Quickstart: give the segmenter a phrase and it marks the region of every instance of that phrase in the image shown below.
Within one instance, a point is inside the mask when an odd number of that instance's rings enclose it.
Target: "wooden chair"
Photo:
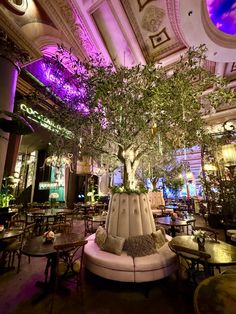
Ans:
[[[63,212],[57,212],[55,217],[54,222],[55,224],[62,223],[66,223],[66,214]]]
[[[192,226],[192,234],[194,234],[194,231],[199,230],[200,230],[204,231],[205,235],[205,237],[212,240],[217,241],[217,237],[219,233],[212,229],[207,227],[197,226]]]
[[[21,259],[22,252],[21,251],[23,246],[27,239],[29,239],[33,237],[34,236],[35,224],[36,223],[31,223],[33,224],[26,225],[24,228],[23,234],[17,239],[13,242],[6,248],[6,252],[8,253],[9,257],[8,262],[8,266],[13,268],[15,256],[19,257],[18,258],[18,260],[17,273],[18,273],[20,269]],[[30,256],[29,258],[29,264],[30,262]]]
[[[55,281],[54,288],[52,296],[52,301],[50,307],[49,313],[51,314],[53,311],[54,300],[54,296],[56,292],[59,288],[62,288],[61,284],[68,279],[76,278],[76,287],[82,284],[81,278],[84,253],[84,247],[88,241],[86,240],[78,240],[78,241],[65,244],[54,245],[56,252],[56,260]]]
[[[181,279],[186,279],[195,284],[195,285],[203,279],[209,276],[210,272],[210,270],[208,264],[208,260],[211,256],[211,255],[203,251],[195,250],[188,248],[172,244],[171,247],[170,245],[171,250],[175,252],[178,258],[178,278]]]
[[[54,233],[69,233],[71,230],[70,225],[65,223],[57,223],[59,224],[54,224],[51,228]]]
[[[78,240],[78,241],[65,244],[55,244],[54,247],[57,253],[56,272],[56,281],[57,279],[56,285],[58,285],[59,281],[64,279],[68,276],[69,279],[71,276],[75,276],[77,285],[81,284],[81,274],[84,252],[84,247],[87,243],[89,241],[85,240]]]
[[[70,229],[72,232],[73,226],[75,215],[75,214],[73,211],[69,213],[66,213],[66,225],[67,223],[70,227]]]
[[[66,234],[70,233],[71,229],[70,231],[70,226],[68,224],[64,223],[57,223],[59,224],[54,224],[51,228],[51,230],[55,233],[68,233]],[[48,257],[47,262],[45,269],[45,282],[47,282],[48,276],[48,272],[51,266],[51,264],[52,260],[49,258]]]

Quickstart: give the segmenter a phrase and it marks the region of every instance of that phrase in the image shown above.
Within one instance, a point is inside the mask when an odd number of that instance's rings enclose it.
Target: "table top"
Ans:
[[[216,241],[212,239],[206,239],[205,242],[205,252],[211,255],[211,258],[208,259],[208,264],[209,264],[213,266],[223,266],[232,265],[236,264],[236,246],[234,246],[225,242],[221,241]],[[172,244],[174,244],[179,246],[183,246],[194,250],[198,250],[198,244],[197,242],[194,238],[194,236],[186,235],[182,235],[184,236],[177,236],[170,241],[169,244],[170,248]]]
[[[194,294],[194,305],[196,314],[214,313],[223,314],[234,314],[236,307],[236,274],[218,274],[220,275],[210,277],[205,279],[198,285]]]
[[[0,241],[3,240],[9,239],[12,238],[17,237],[23,234],[23,229],[4,229],[4,230],[0,232]]]
[[[106,217],[108,216],[93,216],[88,220],[92,220],[94,222],[106,222]]]
[[[41,216],[39,215],[46,216],[55,216],[59,213],[69,214],[74,212],[73,211],[73,210],[65,208],[52,208],[50,209],[42,209],[34,211],[27,213],[28,216],[35,216],[33,215]]]
[[[70,243],[74,241],[76,242],[79,240],[83,240],[79,234],[73,233],[61,233],[59,234],[55,234],[55,240],[52,242],[46,242],[45,244],[43,236],[41,236],[35,237],[27,241],[22,249],[22,253],[28,256],[39,257],[48,256],[57,252],[56,251],[53,246],[57,244],[57,245]]]
[[[170,216],[165,216],[167,217],[161,217],[156,219],[156,222],[159,224],[165,225],[178,226],[185,226],[192,222],[194,222],[196,219],[194,217],[190,217],[186,219],[181,219],[177,218],[175,219],[177,220],[173,221]]]
[[[177,209],[180,207],[178,205],[174,204],[168,204],[163,207],[166,209]]]

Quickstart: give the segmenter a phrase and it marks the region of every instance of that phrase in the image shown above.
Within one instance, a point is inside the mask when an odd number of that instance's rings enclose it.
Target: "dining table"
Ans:
[[[45,225],[48,227],[50,223],[54,223],[56,218],[57,216],[58,218],[58,214],[66,215],[69,214],[73,214],[73,210],[72,209],[64,208],[52,208],[48,209],[39,209],[31,211],[27,213],[27,221],[32,221],[36,223],[35,231],[36,230],[38,230],[38,233],[39,235],[42,231],[42,226]]]
[[[224,273],[217,275],[209,277],[200,282],[200,283],[197,287],[194,293],[194,308],[196,314],[205,314],[209,313],[220,314],[235,314],[236,310],[236,273]]]
[[[193,224],[194,226],[196,219],[194,216],[188,216],[188,217],[184,219],[176,218],[174,220],[169,216],[164,216],[166,217],[161,217],[156,219],[155,221],[156,223],[161,225],[170,226],[170,228],[171,236],[174,237],[176,236],[177,229],[175,228],[181,227],[185,227],[186,225],[187,231],[187,235],[189,232],[189,226]]]
[[[215,268],[219,269],[220,267],[225,266],[229,266],[236,265],[236,246],[230,244],[223,241],[212,239],[214,238],[206,238],[205,240],[204,251],[211,256],[207,261],[211,271]],[[198,245],[197,241],[193,235],[182,235],[174,237],[168,244],[170,248],[174,245],[191,249],[198,250]]]
[[[36,282],[37,286],[46,288],[47,291],[53,288],[55,283],[56,277],[56,251],[53,245],[65,245],[69,243],[77,242],[79,240],[84,240],[80,234],[74,233],[59,233],[55,235],[54,241],[46,241],[44,237],[40,236],[34,237],[26,241],[22,249],[22,254],[31,257],[46,257],[47,260],[45,270],[45,282]],[[48,276],[49,271],[49,279],[47,282]]]

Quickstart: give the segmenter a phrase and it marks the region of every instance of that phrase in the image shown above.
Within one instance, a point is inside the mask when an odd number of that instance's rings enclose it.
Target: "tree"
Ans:
[[[162,152],[158,154],[149,155],[148,160],[145,155],[141,160],[138,171],[137,170],[138,179],[144,183],[148,180],[149,178],[152,184],[152,189],[155,190],[159,179],[162,179],[163,185],[163,190],[165,185],[169,187],[172,181],[174,181],[182,176],[182,173],[187,171],[186,164],[182,162],[178,162],[174,151]]]
[[[210,105],[211,110],[224,102],[226,98],[232,96],[226,87],[226,81],[208,72],[203,66],[206,51],[204,46],[190,49],[172,69],[172,74],[158,64],[137,65],[131,68],[120,66],[114,69],[113,65],[106,65],[99,60],[90,60],[82,62],[74,57],[61,46],[54,58],[49,62],[53,67],[57,79],[47,88],[56,105],[48,114],[56,123],[61,125],[64,131],[52,133],[52,147],[54,151],[61,154],[67,152],[74,154],[76,158],[80,155],[89,155],[95,158],[102,154],[117,160],[124,166],[124,188],[129,189],[135,189],[136,185],[135,175],[140,162],[141,158],[149,158],[150,154],[159,154],[163,151],[173,151],[180,148],[189,147],[198,144],[205,131],[205,121],[202,116],[207,113],[204,104]],[[77,92],[70,94],[63,89],[64,96],[58,97],[58,93],[61,89],[60,83],[64,87],[68,82],[73,85]],[[212,86],[212,91],[203,97],[203,91]],[[69,68],[69,72],[65,70],[65,66]],[[66,71],[66,80],[64,73]]]

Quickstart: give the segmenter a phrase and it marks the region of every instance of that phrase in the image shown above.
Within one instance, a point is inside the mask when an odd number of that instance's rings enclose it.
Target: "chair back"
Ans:
[[[68,242],[65,244],[55,244],[54,247],[57,253],[57,266],[56,273],[57,277],[61,277],[61,276],[65,277],[68,273],[76,274],[77,278],[77,284],[79,283],[80,279],[83,260],[84,252],[84,247],[87,243],[89,241],[85,240],[77,240],[79,241]]]
[[[205,233],[205,237],[208,239],[214,240],[217,241],[217,237],[219,233],[216,231],[210,228],[206,227],[196,226],[192,226],[192,234],[194,234],[194,231],[201,230]]]
[[[35,225],[36,225],[35,223],[31,223],[31,224],[26,225],[24,229],[23,236],[23,241],[21,242],[24,242],[29,239],[30,239],[35,236]]]
[[[65,212],[57,212],[55,218],[54,223],[66,223],[66,216]]]
[[[52,227],[51,228],[54,233],[69,233],[71,230],[71,228],[69,224],[65,223],[60,223],[52,225]]]
[[[212,256],[204,251],[203,251],[191,249],[187,247],[179,246],[180,245],[171,244],[170,246],[171,250],[175,252],[178,258],[179,274],[182,278],[187,276],[187,279],[191,281],[196,284],[203,279],[209,276],[209,271],[208,260]]]

